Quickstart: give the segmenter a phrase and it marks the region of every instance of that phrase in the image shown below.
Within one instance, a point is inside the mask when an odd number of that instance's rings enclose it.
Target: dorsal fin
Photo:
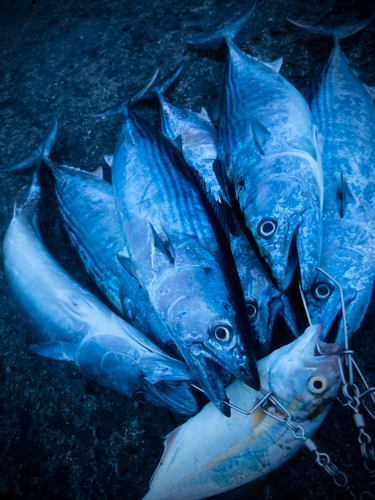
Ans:
[[[275,60],[276,61],[270,62],[266,62],[262,61],[263,64],[272,69],[277,73],[279,73],[283,63],[283,57],[280,57]]]
[[[98,167],[97,169],[89,173],[91,173],[91,174],[96,176],[102,179],[103,179],[103,169],[102,167]]]

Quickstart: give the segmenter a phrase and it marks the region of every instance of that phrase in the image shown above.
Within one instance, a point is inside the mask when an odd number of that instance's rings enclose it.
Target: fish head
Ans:
[[[205,364],[210,377],[218,377],[215,365],[219,365],[250,386],[257,386],[258,380],[255,358],[249,358],[249,350],[245,346],[240,334],[239,320],[227,288],[223,279],[219,280],[215,269],[189,266],[179,270],[178,275],[170,278],[170,283],[164,280],[163,289],[168,291],[168,295],[165,294],[165,300],[169,301],[168,307],[162,306],[164,310],[168,311],[168,323],[172,328],[178,346],[190,367]],[[177,289],[179,294],[173,294],[173,289]],[[169,297],[177,297],[176,301]]]
[[[275,361],[271,364],[268,377],[269,388],[280,402],[287,404],[294,420],[300,421],[311,420],[317,417],[328,405],[332,403],[341,385],[339,362],[337,353],[341,348],[336,344],[326,344],[319,339],[321,332],[321,325],[314,325],[307,328],[301,336],[290,344],[271,354]]]
[[[245,220],[246,225],[251,232],[256,244],[269,267],[276,285],[281,290],[285,290],[289,285],[294,272],[299,264],[303,288],[306,290],[315,277],[317,264],[320,258],[322,241],[321,202],[321,192],[312,174],[309,170],[310,160],[291,155],[265,158],[259,164],[255,175],[239,176],[236,180],[236,195]],[[301,180],[301,170],[307,170]],[[299,171],[299,175],[294,174],[295,169]]]
[[[344,347],[344,326],[341,295],[338,283],[342,289],[349,337],[359,328],[367,308],[371,295],[375,273],[375,268],[368,244],[367,229],[350,223],[346,224],[341,221],[326,225],[325,231],[327,235],[319,269],[317,276],[310,289],[306,294],[306,300],[312,323],[321,322],[323,326],[322,338],[331,342],[337,342]]]

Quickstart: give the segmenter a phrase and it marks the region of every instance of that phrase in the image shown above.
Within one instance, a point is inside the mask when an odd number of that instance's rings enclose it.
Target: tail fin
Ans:
[[[6,165],[0,168],[4,171],[24,171],[28,169],[34,168],[39,166],[41,162],[43,156],[49,157],[51,151],[55,140],[58,126],[56,119],[51,125],[47,131],[44,138],[42,143],[29,155],[17,162]]]
[[[233,21],[217,31],[206,34],[198,35],[186,40],[188,44],[190,44],[199,49],[218,49],[225,40],[232,40],[242,28],[248,20],[253,12],[256,5],[256,0],[254,0],[249,8],[239,16],[234,19]]]
[[[323,38],[327,39],[332,38],[336,40],[341,40],[346,38],[360,31],[364,28],[371,23],[375,16],[375,11],[374,13],[360,21],[356,23],[350,23],[334,28],[328,29],[318,26],[304,24],[297,21],[294,21],[288,18],[291,23],[312,33]]]
[[[158,70],[156,70],[152,77],[149,81],[136,95],[131,98],[127,98],[123,100],[118,104],[108,109],[106,112],[92,115],[94,117],[103,118],[101,117],[113,116],[119,114],[123,112],[127,105],[134,105],[141,100],[152,99],[154,92],[158,91],[163,94],[173,83],[176,79],[182,70],[184,65],[180,63],[180,66],[168,75],[157,84],[153,85],[158,74]]]

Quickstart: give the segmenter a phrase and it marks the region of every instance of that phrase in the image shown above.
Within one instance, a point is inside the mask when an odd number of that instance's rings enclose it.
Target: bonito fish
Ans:
[[[3,249],[5,274],[14,297],[36,338],[36,343],[31,346],[32,351],[47,357],[75,362],[82,374],[103,385],[144,403],[148,402],[178,413],[193,414],[197,411],[196,401],[188,389],[192,376],[185,364],[168,356],[143,335],[116,315],[70,277],[45,248],[40,236],[37,221],[41,190],[34,179],[25,203],[20,209],[16,210],[5,236]]]
[[[308,106],[301,94],[279,73],[283,59],[268,64],[244,53],[231,41],[250,16],[255,6],[255,1],[249,10],[235,21],[215,33],[198,35],[187,41],[198,48],[215,48],[224,42],[228,48],[221,104],[218,145],[219,154],[232,195],[237,201],[244,216],[245,222],[269,268],[279,289],[284,291],[289,285],[293,274],[299,262],[303,288],[308,289],[316,275],[316,268],[320,260],[322,237],[322,223],[321,216],[323,197],[323,188],[320,156],[319,135]]]
[[[223,178],[220,183],[217,177],[221,172],[217,159],[217,134],[206,111],[202,108],[199,114],[186,109],[182,110],[173,105],[163,96],[161,92],[156,90],[156,97],[159,103],[159,115],[161,132],[172,141],[176,141],[179,146],[188,166],[197,172],[204,182],[204,188],[208,196],[221,212],[221,218],[229,217],[227,234],[245,298],[246,308],[254,338],[254,345],[258,358],[266,356],[270,351],[274,322],[277,314],[281,315],[294,339],[299,336],[290,304],[287,296],[276,288],[245,235],[227,203],[228,197]]]
[[[165,451],[150,483],[150,489],[143,500],[199,500],[256,482],[274,470],[299,450],[304,442],[294,437],[287,425],[267,416],[260,407],[248,416],[235,411],[228,420],[215,411],[212,404],[208,404],[200,413],[168,435],[165,441]],[[320,324],[307,328],[304,334],[292,343],[277,350],[257,363],[261,379],[261,386],[264,391],[271,391],[276,398],[290,413],[293,420],[304,429],[306,437],[311,437],[325,418],[340,386],[341,381],[337,355],[333,355],[340,347],[335,344],[325,344],[319,341]],[[231,403],[250,411],[262,398],[263,394],[253,390],[239,381],[234,381],[227,390]],[[323,355],[319,354],[316,347],[318,343]]]
[[[315,120],[324,137],[324,150],[322,156],[325,194],[323,212],[323,249],[320,267],[342,285],[347,312],[348,333],[350,337],[360,326],[370,300],[375,276],[375,122],[374,89],[367,86],[360,81],[355,71],[350,68],[347,60],[339,45],[339,41],[361,30],[373,20],[373,15],[357,23],[342,26],[329,30],[292,21],[295,25],[332,40],[333,46],[329,59],[321,66],[312,83],[307,96]],[[342,318],[340,293],[335,283],[323,273],[319,273],[311,289],[306,295],[312,322],[324,321],[323,338],[328,335],[329,340],[344,344],[344,327]]]
[[[228,273],[227,254],[224,259],[223,248],[231,252],[220,227],[213,228],[214,219],[209,217],[210,208],[200,193],[188,168],[180,154],[170,141],[155,131],[135,114],[129,105],[123,105],[124,121],[113,159],[112,174],[118,211],[121,215],[124,233],[134,274],[147,293],[152,305],[169,328],[181,353],[208,396],[222,412],[229,416],[229,407],[223,403],[226,399],[224,387],[215,365],[220,365],[245,382],[257,388],[259,382],[243,298],[234,262]]]

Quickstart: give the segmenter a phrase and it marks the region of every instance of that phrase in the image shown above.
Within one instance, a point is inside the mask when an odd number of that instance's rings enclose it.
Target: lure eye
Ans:
[[[147,402],[146,398],[143,392],[141,391],[136,391],[133,396],[135,400],[139,402],[139,403],[146,404]]]
[[[277,223],[275,220],[269,219],[265,219],[259,223],[257,231],[259,235],[260,236],[265,239],[270,239],[275,234],[277,227]]]
[[[324,300],[328,299],[331,294],[331,290],[330,286],[326,283],[320,283],[316,285],[315,285],[313,289],[313,296],[318,300]]]
[[[177,346],[173,341],[169,341],[166,346],[166,348],[167,354],[171,356],[172,357],[176,357],[178,352],[178,350]]]
[[[311,393],[318,394],[325,392],[328,388],[328,380],[323,376],[319,376],[317,377],[313,377],[309,379],[308,384],[308,389]]]
[[[258,313],[258,306],[256,302],[252,301],[247,301],[246,304],[246,308],[249,320],[251,321],[255,321],[257,317]]]
[[[213,334],[216,340],[217,340],[221,343],[227,343],[232,339],[233,333],[231,328],[227,325],[218,325],[213,329]]]

